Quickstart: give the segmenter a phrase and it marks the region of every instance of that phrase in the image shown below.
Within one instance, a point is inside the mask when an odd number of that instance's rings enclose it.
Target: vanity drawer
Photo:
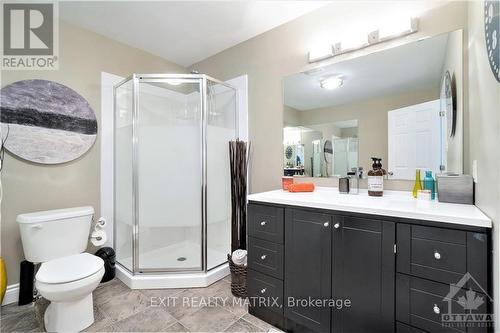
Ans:
[[[488,287],[487,261],[488,255],[488,250],[486,234],[441,228],[412,225],[399,223],[397,227],[397,271],[403,273],[436,281],[448,284],[458,282],[468,271],[484,290]],[[470,287],[477,291],[481,291],[477,285],[470,283]]]
[[[425,275],[426,271],[439,270],[444,270],[462,275],[466,273],[466,246],[462,245],[429,240],[413,238],[411,242],[411,255],[412,273],[422,273],[416,275]]]
[[[402,274],[398,273],[396,280],[396,320],[403,323],[423,330],[429,332],[487,332],[486,327],[475,327],[465,328],[466,325],[454,323],[446,320],[448,313],[457,314],[465,314],[467,310],[457,301],[461,297],[466,297],[467,289],[460,289],[455,293],[450,290],[450,285],[444,284]],[[476,293],[474,298],[480,297],[484,301],[477,310],[473,310],[473,313],[483,314],[488,313],[488,297],[480,293]],[[448,297],[452,298],[451,303],[444,299]],[[449,302],[451,305],[451,311],[449,311]]]
[[[283,260],[284,262],[283,245],[266,241],[253,237],[249,237],[248,256],[248,268],[270,275],[279,279],[283,279]]]
[[[252,269],[248,269],[248,295],[251,307],[264,308],[283,315],[283,281],[258,272]]]
[[[248,235],[261,239],[282,244],[283,242],[283,237],[284,209],[280,207],[276,207],[256,204],[248,204]]]

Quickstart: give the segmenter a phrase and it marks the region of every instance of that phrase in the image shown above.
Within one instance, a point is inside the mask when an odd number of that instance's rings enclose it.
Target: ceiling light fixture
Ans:
[[[331,90],[337,89],[343,85],[343,80],[341,77],[337,76],[333,76],[320,81],[320,87],[324,89]]]
[[[357,46],[351,47],[344,49],[342,46],[342,42],[337,42],[332,45],[324,45],[309,52],[309,63],[313,63],[334,57],[340,55],[360,50],[373,45],[403,37],[418,32],[418,18],[410,18],[402,20],[400,19],[394,21],[393,24],[386,24],[380,28],[367,33],[366,42]]]

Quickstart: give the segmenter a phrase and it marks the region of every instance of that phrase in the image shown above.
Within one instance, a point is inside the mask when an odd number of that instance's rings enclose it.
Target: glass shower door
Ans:
[[[133,271],[133,233],[134,221],[133,198],[133,92],[132,81],[128,80],[115,88],[114,143],[115,148],[114,165],[114,191],[115,195],[114,200],[114,245],[116,253],[116,260],[122,264],[128,271]]]
[[[137,132],[137,194],[136,203],[138,214],[136,242],[139,272],[156,271],[171,271],[202,270],[202,150],[201,79],[175,79],[138,77]]]
[[[227,255],[231,250],[231,194],[229,148],[229,141],[236,139],[237,135],[236,129],[237,117],[236,92],[234,88],[207,79],[207,106],[206,110],[207,126],[206,146],[207,164],[207,237],[206,243],[207,261],[206,268],[209,270],[227,261]]]

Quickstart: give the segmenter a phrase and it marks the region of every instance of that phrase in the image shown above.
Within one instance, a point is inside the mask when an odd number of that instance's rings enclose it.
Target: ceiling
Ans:
[[[186,67],[305,14],[329,3],[328,1],[162,1],[70,1],[59,3],[59,15],[63,20],[129,45],[146,51]]]
[[[321,71],[308,74],[300,73],[289,76],[284,79],[284,104],[300,111],[346,104],[379,96],[397,94],[411,91],[435,88],[439,89],[442,76],[442,70],[445,57],[448,34],[443,34],[438,36],[375,53],[330,65]],[[343,85],[335,90],[327,90],[320,87],[319,81],[327,76],[341,75],[344,79]]]

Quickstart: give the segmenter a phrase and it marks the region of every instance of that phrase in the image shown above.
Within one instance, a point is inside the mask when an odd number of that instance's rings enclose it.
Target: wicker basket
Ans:
[[[247,298],[247,266],[239,266],[234,264],[231,258],[231,255],[228,254],[228,261],[230,269],[231,275],[231,291],[234,296],[243,298]]]

